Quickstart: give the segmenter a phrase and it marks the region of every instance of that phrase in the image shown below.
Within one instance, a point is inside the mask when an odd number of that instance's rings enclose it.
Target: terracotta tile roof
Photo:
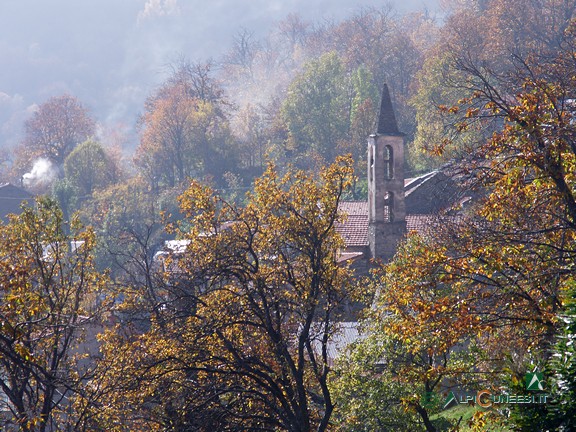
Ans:
[[[351,247],[358,246],[368,246],[368,215],[358,215],[350,214],[345,222],[336,225],[336,230],[343,238],[347,246]]]
[[[435,220],[437,220],[437,216],[433,215],[412,214],[410,215],[406,215],[407,232],[415,231],[421,234],[424,234],[433,227]]]
[[[340,202],[338,207],[341,212],[349,215],[368,216],[368,205],[367,201],[344,201]]]
[[[357,247],[368,246],[368,209],[367,202],[340,202],[339,209],[342,213],[346,213],[348,216],[346,221],[336,225],[337,232],[342,236],[348,247]],[[406,216],[407,232],[414,231],[424,234],[429,230],[433,229],[434,223],[437,219],[437,216],[424,214],[410,214]]]

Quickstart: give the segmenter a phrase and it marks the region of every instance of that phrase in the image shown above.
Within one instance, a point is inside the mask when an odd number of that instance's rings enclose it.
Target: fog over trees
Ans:
[[[104,128],[117,128],[121,125],[131,131],[145,99],[152,90],[161,83],[168,73],[167,65],[174,62],[183,55],[194,62],[212,58],[219,61],[233,44],[237,33],[243,28],[248,29],[256,39],[264,37],[276,23],[291,13],[298,13],[305,21],[340,20],[362,7],[381,6],[383,2],[374,0],[342,1],[316,0],[311,2],[302,0],[286,2],[257,0],[211,2],[172,0],[127,0],[119,2],[112,0],[90,1],[57,0],[46,2],[31,0],[8,0],[0,2],[0,56],[2,63],[0,74],[0,147],[11,146],[17,143],[21,136],[21,124],[38,105],[50,97],[68,93],[75,95],[92,111]],[[435,0],[413,0],[395,5],[401,11],[425,7],[435,11],[437,4]]]
[[[0,5],[0,257],[0,430],[37,432],[68,431],[388,431],[575,430],[576,381],[576,0],[414,0],[395,5],[369,0],[220,1],[152,0],[53,1],[4,0]],[[33,201],[8,216],[24,200]]]

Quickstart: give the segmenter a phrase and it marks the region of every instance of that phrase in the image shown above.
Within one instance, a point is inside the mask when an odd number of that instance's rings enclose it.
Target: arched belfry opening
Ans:
[[[379,258],[385,260],[390,260],[395,252],[398,241],[404,236],[406,229],[404,193],[404,175],[403,171],[404,159],[404,135],[398,128],[388,88],[386,83],[383,88],[377,130],[368,140],[368,209],[369,225],[368,240],[372,258]]]

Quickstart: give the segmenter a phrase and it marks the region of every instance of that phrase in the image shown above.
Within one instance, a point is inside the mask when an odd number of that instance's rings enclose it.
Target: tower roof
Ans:
[[[382,94],[380,110],[378,121],[377,134],[382,135],[398,135],[400,136],[405,135],[399,131],[396,120],[387,84],[384,84]]]

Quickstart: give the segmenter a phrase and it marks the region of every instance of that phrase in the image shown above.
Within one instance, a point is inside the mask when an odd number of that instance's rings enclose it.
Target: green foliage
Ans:
[[[178,213],[174,212],[177,192],[168,190],[159,195],[150,192],[142,178],[136,177],[121,184],[113,185],[95,192],[90,200],[86,201],[80,210],[80,215],[83,221],[92,225],[99,238],[99,242],[96,249],[96,261],[100,270],[111,269],[114,276],[129,278],[134,270],[133,266],[143,264],[150,267],[153,253],[159,248],[162,241],[162,214],[177,217]],[[140,256],[143,260],[135,259]]]
[[[287,149],[306,154],[317,154],[327,161],[332,160],[336,154],[336,149],[339,141],[346,138],[349,130],[350,117],[349,84],[339,57],[334,53],[328,53],[323,55],[317,60],[310,61],[290,85],[287,96],[282,107],[282,117],[286,125],[289,135],[288,141],[286,145]]]
[[[562,324],[558,333],[557,340],[552,350],[552,354],[546,369],[549,380],[549,387],[544,389],[552,394],[552,404],[545,413],[539,412],[540,424],[551,429],[560,428],[560,430],[576,430],[576,308],[576,289],[573,283],[566,293],[564,304],[565,308],[559,316]],[[523,412],[516,416],[518,423],[526,423],[526,417]],[[547,414],[546,419],[542,420],[542,414]]]
[[[101,144],[93,140],[87,140],[75,148],[64,161],[64,168],[65,176],[70,185],[69,189],[74,188],[79,191],[81,196],[92,194],[94,190],[104,188],[116,180],[114,177],[115,173],[112,160],[109,158]],[[58,188],[62,190],[63,185]]]
[[[366,178],[367,171],[366,148],[367,137],[376,131],[376,121],[378,109],[379,93],[378,89],[373,85],[373,78],[371,74],[365,67],[360,66],[352,76],[353,96],[351,108],[351,121],[349,138],[341,142],[338,149],[342,153],[350,153],[354,159],[355,163],[355,172],[360,181],[354,183],[351,191],[355,200],[360,200],[364,193],[361,182]]]
[[[65,220],[70,220],[70,217],[77,208],[80,194],[78,187],[67,178],[56,180],[52,186],[52,196],[62,210],[63,214]]]
[[[414,139],[409,148],[409,163],[415,170],[419,170],[435,168],[452,159],[460,160],[472,149],[478,145],[478,141],[485,135],[477,128],[470,128],[466,130],[455,130],[454,125],[456,121],[457,109],[447,112],[459,102],[467,93],[460,83],[465,82],[465,75],[455,69],[453,65],[453,57],[447,52],[443,52],[428,58],[418,75],[419,89],[417,93],[411,100],[411,104],[416,112],[416,133]]]
[[[541,360],[543,356],[539,355],[533,358],[538,361],[537,365],[532,362],[513,365],[514,369],[507,369],[508,374],[504,384],[510,394],[529,394],[537,395],[544,393],[549,395],[553,385],[553,372],[546,367]],[[514,404],[507,407],[504,412],[507,418],[505,424],[515,431],[523,431],[527,432],[537,430],[558,430],[561,419],[553,413],[555,401],[555,396],[550,396],[547,401],[547,404],[529,405]],[[526,373],[535,371],[542,372],[544,376],[544,391],[527,391],[525,379]],[[569,421],[570,415],[567,420]]]
[[[358,432],[363,431],[394,431],[398,430],[415,431],[422,429],[417,413],[409,408],[407,401],[415,395],[425,395],[424,387],[417,382],[408,382],[398,375],[391,366],[399,343],[385,338],[372,336],[350,347],[349,352],[341,356],[335,366],[335,374],[331,381],[331,387],[334,393],[336,408],[334,422],[338,431]]]
[[[379,90],[374,84],[373,76],[367,68],[361,65],[352,76],[353,96],[351,110],[351,123],[353,124],[359,121],[358,117],[360,116],[361,105],[365,103],[365,101],[370,100],[373,106],[377,108],[379,97]],[[375,123],[376,116],[372,113],[373,118],[372,122]],[[369,135],[366,134],[364,138]]]

